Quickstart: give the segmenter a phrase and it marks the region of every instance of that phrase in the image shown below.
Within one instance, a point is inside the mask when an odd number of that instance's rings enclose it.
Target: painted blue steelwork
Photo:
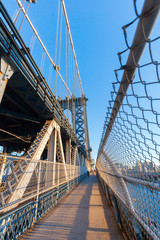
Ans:
[[[22,235],[26,230],[32,227],[34,223],[35,223],[40,219],[53,207],[67,194],[76,186],[86,177],[86,173],[68,182],[63,184],[44,194],[40,196],[39,196],[38,200],[35,198],[26,203],[23,204],[14,210],[11,211],[0,216],[0,239],[3,240],[9,240],[16,239]],[[36,207],[37,209],[39,211],[36,211]],[[37,206],[37,202],[38,204],[38,209]]]
[[[124,232],[128,237],[128,239],[136,239],[141,240],[146,239],[151,240],[153,239],[149,233],[144,227],[144,226],[134,215],[129,207],[127,208],[115,192],[112,191],[112,190],[105,182],[100,176],[97,171],[97,177],[98,177],[106,196],[106,197],[108,201],[112,207],[117,222],[123,233]]]

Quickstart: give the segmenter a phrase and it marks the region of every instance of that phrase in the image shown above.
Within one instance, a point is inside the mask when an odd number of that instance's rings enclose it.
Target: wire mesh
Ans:
[[[0,210],[6,209],[7,207],[12,208],[18,203],[18,204],[26,201],[26,199],[31,199],[35,196],[41,195],[55,188],[59,187],[64,183],[68,184],[70,181],[75,179],[86,173],[86,167],[82,167],[69,164],[56,163],[45,160],[31,160],[26,158],[6,157],[5,155],[1,155],[0,170],[1,175],[0,178]],[[15,201],[12,201],[13,194],[19,195],[22,189],[26,189],[24,191],[23,197]],[[28,176],[30,179],[25,186],[24,176],[27,180]],[[71,187],[68,185],[68,191]],[[18,183],[23,182],[23,185]]]
[[[138,13],[138,5],[140,1],[134,1],[135,19],[131,22],[123,27],[124,36],[126,45],[126,49],[118,54],[120,64],[120,68],[115,70],[116,81],[113,84],[113,89],[107,110],[97,161],[97,168],[101,177],[119,198],[124,205],[127,205],[134,214],[146,227],[154,239],[159,239],[160,235],[160,161],[160,83],[160,61],[159,56],[160,38],[158,28],[159,18],[151,35],[151,30],[155,23],[152,18],[156,19],[159,13],[160,1],[152,1],[154,2],[145,1],[141,14]],[[137,29],[133,40],[133,28]],[[136,235],[130,239],[139,239]],[[133,224],[132,218],[129,222]],[[131,36],[127,33],[132,32]],[[141,233],[141,239],[144,239]]]

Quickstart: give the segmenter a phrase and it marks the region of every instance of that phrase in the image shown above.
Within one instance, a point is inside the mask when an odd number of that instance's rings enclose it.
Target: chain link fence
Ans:
[[[59,188],[59,186],[63,184],[67,184],[68,188],[67,193],[72,187],[70,185],[71,181],[76,179],[82,175],[86,174],[86,167],[77,166],[69,164],[57,163],[52,162],[47,160],[31,160],[27,158],[23,157],[16,157],[8,156],[4,155],[0,155],[0,212],[5,212],[35,197],[40,197],[38,196],[44,194],[49,191],[55,188]],[[23,197],[18,198],[18,200],[14,201],[14,195],[21,196],[21,191],[23,191]],[[29,178],[29,181],[26,179]]]
[[[145,1],[140,14],[138,9],[141,2],[134,0],[135,18],[133,21],[123,27],[124,37],[126,45],[126,49],[118,54],[120,64],[120,68],[115,70],[116,81],[113,84],[113,89],[107,110],[102,136],[99,148],[98,156],[96,165],[100,179],[108,190],[110,201],[115,205],[115,200],[111,199],[116,197],[116,204],[122,228],[125,229],[129,239],[160,239],[160,142],[160,58],[159,51],[160,47],[159,20],[160,1]],[[133,39],[133,31],[136,32]]]
[[[57,163],[52,162],[47,160],[31,160],[27,158],[21,157],[14,157],[1,154],[0,157],[0,239],[18,239],[25,231],[31,227],[41,218],[53,207],[66,195],[73,189],[86,177],[87,173],[86,167],[77,166],[69,164]],[[21,191],[24,192],[22,197],[16,198],[15,196],[22,196]],[[27,178],[30,179],[28,184]]]

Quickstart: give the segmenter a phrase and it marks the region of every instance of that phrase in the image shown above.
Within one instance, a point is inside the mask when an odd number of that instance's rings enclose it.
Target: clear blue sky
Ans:
[[[108,100],[110,100],[110,92],[112,89],[112,82],[115,81],[114,69],[119,68],[119,63],[117,55],[118,52],[125,49],[125,45],[122,26],[133,20],[135,16],[133,5],[133,0],[116,0],[112,1],[102,0],[98,1],[94,0],[90,1],[85,0],[75,1],[65,1],[73,39],[76,53],[84,91],[88,99],[87,112],[88,110],[88,121],[90,137],[93,158],[96,159],[97,153],[102,131]],[[37,5],[31,4],[29,11],[29,16],[46,46],[52,57],[54,55],[56,32],[56,24],[58,0],[37,0]],[[12,17],[18,6],[15,0],[2,0],[2,1]],[[22,29],[22,32],[27,36],[27,30]]]

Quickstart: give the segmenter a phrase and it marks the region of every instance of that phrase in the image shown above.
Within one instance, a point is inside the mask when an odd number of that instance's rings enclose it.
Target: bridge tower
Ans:
[[[89,135],[87,117],[86,104],[88,100],[83,94],[82,97],[80,97],[76,98],[73,94],[72,97],[72,98],[67,97],[66,99],[59,99],[59,103],[60,103],[62,109],[64,110],[68,109],[71,112],[72,116],[72,126],[78,137],[81,144],[86,152],[86,158],[88,162],[88,166],[89,168],[92,159],[91,154],[92,148],[91,150]]]

